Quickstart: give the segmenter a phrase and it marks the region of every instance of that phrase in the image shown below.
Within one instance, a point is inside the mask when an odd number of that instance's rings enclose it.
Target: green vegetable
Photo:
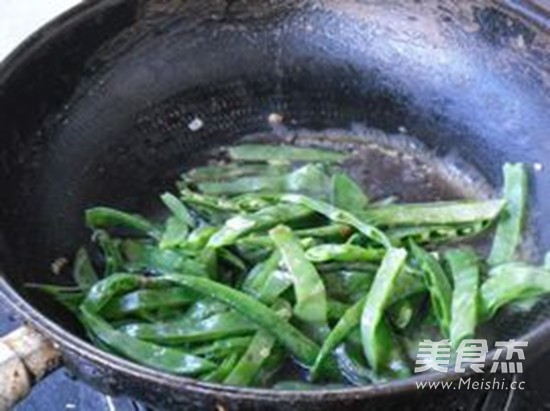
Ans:
[[[367,297],[365,296],[351,307],[348,309],[335,326],[325,340],[321,348],[313,366],[311,369],[311,379],[315,381],[318,377],[319,371],[325,360],[334,350],[348,335],[353,329],[359,325]]]
[[[358,184],[345,173],[337,173],[332,176],[331,186],[332,185],[331,199],[330,199],[332,204],[344,210],[352,212],[364,210],[369,201],[368,198]]]
[[[450,327],[450,339],[453,347],[457,349],[462,341],[466,338],[474,338],[478,315],[477,310],[478,306],[480,274],[479,275],[478,259],[477,255],[471,250],[463,249],[458,249],[447,252],[445,256],[450,268],[453,277],[454,287],[452,294],[451,322]]]
[[[393,352],[387,345],[391,340],[387,326],[385,325],[383,313],[389,303],[396,279],[404,267],[408,252],[404,249],[397,249],[389,248],[375,277],[374,281],[365,301],[361,316],[360,327],[363,346],[365,356],[375,373],[380,374],[390,369],[391,367]]]
[[[176,219],[190,228],[195,228],[195,222],[189,211],[183,202],[179,198],[174,195],[170,193],[166,193],[161,196],[161,199],[166,206],[172,213]]]
[[[289,273],[292,277],[297,302],[294,308],[294,312],[296,316],[304,321],[317,325],[325,326],[327,319],[327,310],[326,291],[323,283],[315,268],[307,259],[303,250],[288,227],[283,226],[279,226],[270,231],[270,236],[278,248],[283,261],[286,266]]]
[[[73,266],[73,278],[76,284],[83,290],[91,288],[99,279],[97,274],[92,264],[88,254],[85,248],[81,247],[77,252],[75,258]]]
[[[208,246],[215,248],[231,245],[241,237],[254,231],[269,229],[279,224],[284,224],[310,217],[311,213],[308,209],[298,205],[286,204],[280,204],[263,209],[253,214],[241,215],[229,219],[219,231],[211,237]]]
[[[86,222],[93,231],[92,244],[78,250],[72,265],[75,286],[29,285],[65,306],[83,324],[91,342],[103,350],[163,371],[236,386],[273,386],[286,389],[333,388],[337,384],[366,385],[409,376],[421,341],[450,338],[454,351],[465,339],[483,337],[475,334],[477,325],[490,320],[499,310],[511,304],[510,316],[519,308],[529,310],[550,290],[550,252],[542,268],[518,259],[522,230],[526,217],[527,173],[522,165],[504,165],[504,198],[484,201],[471,200],[402,204],[396,196],[370,203],[366,192],[345,170],[348,154],[322,149],[246,144],[223,151],[216,161],[183,174],[177,185],[179,195],[164,193],[160,199],[167,209],[166,218],[154,220],[105,207],[95,207],[86,212]],[[489,261],[463,245],[464,241],[485,234],[499,221]],[[282,383],[286,373],[325,385]],[[63,284],[67,279],[61,274],[56,278]]]
[[[485,321],[495,315],[497,311],[505,305],[512,302],[526,300],[546,294],[550,292],[550,271],[546,269],[530,266],[524,263],[509,263],[492,268],[489,273],[489,278],[485,281],[481,287],[482,315],[482,320]]]
[[[493,242],[492,248],[488,260],[489,264],[494,266],[512,261],[515,259],[516,252],[521,240],[522,227],[526,212],[528,183],[527,182],[527,173],[523,164],[505,164],[503,168],[504,178],[504,197],[506,201],[505,211],[500,217]]]
[[[230,311],[220,313],[204,319],[196,320],[180,319],[168,322],[159,322],[151,324],[147,323],[132,323],[124,325],[119,329],[125,334],[141,340],[149,341],[165,345],[179,345],[192,342],[202,342],[249,334],[255,331],[256,327],[250,322],[245,320],[242,316],[235,312]]]
[[[415,244],[411,242],[411,250],[423,273],[426,285],[430,294],[433,309],[435,314],[438,319],[441,332],[444,336],[448,336],[451,322],[452,287],[443,269],[437,260],[429,253]]]
[[[385,253],[383,249],[365,248],[353,245],[354,244],[322,244],[308,249],[306,253],[308,260],[315,262],[340,261],[348,262],[357,261],[381,261]]]
[[[178,349],[160,346],[138,340],[116,330],[106,322],[100,318],[90,313],[85,309],[81,309],[81,317],[87,328],[101,341],[113,350],[138,363],[160,370],[180,375],[187,375],[191,376],[214,369],[217,366],[213,363],[200,357],[190,354]]]
[[[138,215],[130,214],[110,208],[104,207],[97,207],[86,210],[86,222],[88,226],[94,229],[108,229],[118,227],[132,229],[138,232],[141,232],[158,239],[159,234],[159,230],[150,222],[144,218]]]
[[[297,359],[306,364],[312,364],[316,358],[319,347],[291,325],[280,318],[271,310],[248,295],[226,286],[203,278],[174,274],[170,274],[162,277],[166,280],[182,286],[187,287],[203,294],[206,296],[217,299],[232,307],[249,320],[273,335],[295,355]]]
[[[506,203],[504,200],[487,200],[485,201],[465,201],[443,202],[420,204],[398,204],[381,207],[373,207],[361,213],[360,216],[363,220],[369,222],[382,226],[411,226],[461,224],[489,221],[491,221],[498,217]]]
[[[356,229],[367,237],[381,244],[386,247],[391,247],[391,243],[385,234],[375,227],[360,220],[353,214],[318,200],[297,194],[286,194],[281,197],[281,200],[293,204],[300,205],[325,216],[334,222],[351,226]]]
[[[231,147],[228,151],[230,156],[233,160],[242,161],[256,161],[279,162],[293,162],[297,161],[312,162],[334,162],[338,163],[343,161],[347,158],[346,154],[328,150],[309,148],[304,148],[289,146],[273,146],[249,144]]]
[[[236,195],[245,193],[264,192],[274,193],[293,192],[307,193],[316,197],[326,197],[330,178],[326,175],[321,167],[312,165],[307,165],[286,175],[278,176],[255,176],[243,177],[236,180],[224,181],[205,182],[198,185],[199,190],[204,193],[211,195]]]

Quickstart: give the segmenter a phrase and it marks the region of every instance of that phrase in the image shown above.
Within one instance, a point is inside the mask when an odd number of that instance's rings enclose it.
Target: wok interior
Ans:
[[[287,131],[302,130],[350,129],[359,125],[393,134],[404,128],[440,156],[456,155],[477,169],[494,187],[500,185],[500,171],[503,161],[541,162],[550,151],[549,94],[531,73],[521,69],[524,56],[495,45],[493,39],[512,35],[504,29],[494,34],[484,19],[504,18],[479,1],[444,12],[428,4],[362,4],[350,1],[334,1],[321,8],[284,1],[270,6],[262,2],[240,3],[222,14],[208,2],[190,2],[187,10],[137,18],[130,27],[118,32],[98,51],[90,45],[88,51],[73,38],[55,55],[42,55],[44,61],[68,59],[73,47],[86,68],[75,75],[73,65],[60,65],[38,77],[30,65],[21,67],[20,82],[26,89],[7,88],[1,95],[0,110],[2,208],[0,212],[2,267],[9,281],[39,309],[72,330],[77,326],[48,297],[27,291],[25,282],[70,284],[70,275],[52,276],[49,265],[60,256],[71,258],[77,246],[89,238],[83,223],[83,209],[95,205],[108,205],[148,215],[159,207],[157,194],[171,187],[179,172],[200,163],[208,149],[233,142],[246,135],[274,131],[268,114],[281,113]],[[550,215],[550,205],[541,201],[550,188],[548,173],[533,175],[533,225],[541,250],[550,247],[550,230],[544,230],[544,215]],[[546,318],[547,306],[540,303],[535,311],[526,316],[501,316],[498,329],[503,337],[517,337]],[[69,78],[70,92],[62,99],[52,99],[62,78]],[[481,27],[469,32],[455,13],[460,11]],[[204,125],[195,132],[188,126],[198,118]],[[110,29],[104,22],[96,21],[94,31]],[[15,107],[26,115],[12,115]]]

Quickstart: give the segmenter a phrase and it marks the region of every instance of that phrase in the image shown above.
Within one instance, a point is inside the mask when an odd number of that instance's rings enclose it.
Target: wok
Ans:
[[[416,390],[415,378],[359,388],[298,392],[229,387],[163,374],[100,351],[85,341],[80,327],[49,298],[25,288],[26,282],[69,283],[64,276],[52,278],[48,265],[61,256],[68,256],[88,237],[82,218],[85,207],[101,204],[147,213],[156,207],[151,202],[181,170],[200,162],[201,152],[250,134],[273,131],[269,113],[281,113],[286,131],[369,127],[393,134],[406,129],[437,156],[456,155],[480,172],[493,187],[500,187],[500,168],[506,160],[538,165],[531,186],[532,236],[540,249],[549,249],[550,173],[544,167],[550,156],[550,47],[548,17],[538,2],[515,0],[496,2],[485,0],[249,0],[95,0],[82,3],[36,33],[0,66],[0,299],[29,325],[0,344],[3,373],[10,364],[18,373],[2,374],[4,395],[4,407],[25,395],[33,384],[61,361],[80,379],[107,393],[127,395],[160,409],[242,409],[259,410],[360,409],[471,408],[479,405],[479,392]],[[501,336],[529,340],[528,360],[535,360],[544,349],[550,335],[549,306],[543,302],[527,315],[500,319]],[[422,376],[423,380],[455,380],[461,376],[451,373]],[[188,127],[198,117],[203,127]]]

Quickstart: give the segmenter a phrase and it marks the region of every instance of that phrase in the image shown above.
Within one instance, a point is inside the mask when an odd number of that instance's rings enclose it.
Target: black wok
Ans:
[[[417,391],[414,379],[366,387],[331,391],[291,392],[225,387],[167,375],[101,352],[85,341],[77,324],[49,299],[23,287],[28,282],[70,282],[64,275],[53,279],[48,266],[60,256],[68,256],[89,236],[82,224],[83,210],[90,205],[105,204],[146,213],[155,207],[149,200],[166,188],[181,169],[196,164],[205,149],[232,142],[245,135],[273,130],[268,118],[271,112],[282,113],[287,130],[348,129],[362,124],[391,134],[405,129],[439,156],[457,155],[480,172],[496,188],[500,183],[500,169],[505,160],[539,164],[531,192],[533,238],[541,249],[550,249],[550,201],[550,163],[550,43],[544,11],[531,1],[445,0],[282,0],[264,1],[226,0],[100,0],[85,2],[35,34],[0,66],[0,300],[54,345],[49,346],[79,378],[108,393],[124,394],[163,409],[256,409],[260,410],[357,409],[471,408],[479,405],[479,393],[468,391]],[[502,336],[529,339],[528,359],[535,360],[550,338],[549,304],[539,304],[535,311],[519,319],[502,319]],[[422,379],[458,379],[456,374],[436,374]],[[188,126],[198,116],[205,124],[194,132]]]

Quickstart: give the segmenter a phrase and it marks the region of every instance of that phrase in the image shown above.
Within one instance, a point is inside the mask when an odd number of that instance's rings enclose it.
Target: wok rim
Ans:
[[[313,390],[282,390],[248,387],[236,387],[222,384],[208,383],[192,378],[174,375],[143,366],[101,350],[85,340],[69,332],[35,308],[13,287],[9,283],[4,272],[0,269],[0,301],[24,323],[50,339],[60,351],[62,356],[67,352],[106,369],[110,369],[126,377],[138,379],[144,382],[159,385],[163,388],[179,391],[192,391],[205,395],[214,395],[221,400],[228,399],[300,402],[325,401],[338,401],[351,398],[357,400],[383,397],[392,395],[409,393],[423,390],[417,388],[416,382],[456,382],[463,378],[475,376],[473,372],[457,373],[450,369],[448,373],[434,373],[420,374],[404,379],[358,387]],[[45,45],[77,25],[86,15],[97,15],[114,5],[128,3],[135,0],[88,0],[72,7],[51,20],[28,37],[0,62],[0,88],[10,81],[10,77],[16,72],[20,66],[26,64]],[[534,356],[548,350],[543,341],[550,341],[550,319],[521,337],[520,340],[530,342],[527,351]],[[490,367],[494,360],[487,359],[484,367]],[[502,5],[503,10],[510,12]]]

